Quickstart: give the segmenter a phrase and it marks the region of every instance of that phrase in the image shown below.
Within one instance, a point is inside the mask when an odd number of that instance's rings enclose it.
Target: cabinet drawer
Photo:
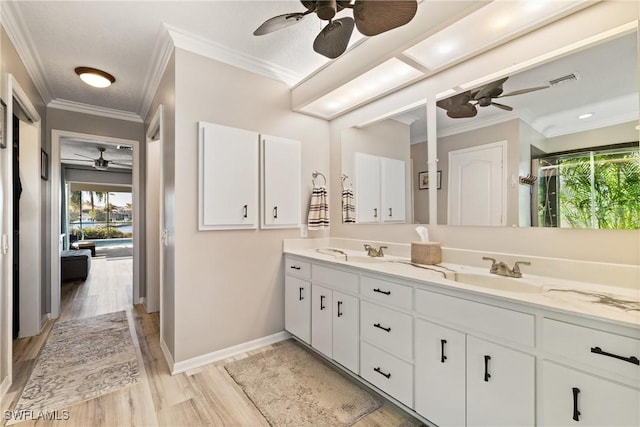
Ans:
[[[358,293],[358,274],[347,272],[314,264],[312,267],[312,279],[313,281],[330,287],[335,289],[354,293]]]
[[[534,347],[534,315],[527,314],[458,298],[421,290],[416,290],[416,311],[421,314],[455,324],[467,329],[473,330],[512,342],[530,347]]]
[[[289,274],[305,279],[311,279],[311,264],[294,258],[286,257],[285,262],[285,274]]]
[[[580,326],[549,319],[543,319],[543,348],[546,358],[557,356],[567,359],[565,363],[577,362],[584,368],[593,368],[625,380],[635,387],[640,387],[640,366],[630,362],[631,356],[640,359],[640,340]],[[623,360],[614,356],[622,357],[628,360]]]
[[[412,287],[401,285],[391,282],[370,277],[362,276],[361,291],[362,296],[368,298],[381,302],[381,303],[396,306],[408,310],[412,310]]]
[[[360,375],[366,380],[409,407],[413,407],[413,370],[412,365],[366,343],[362,341],[361,346],[361,371]]]
[[[408,315],[383,307],[363,301],[361,304],[361,323],[360,327],[362,339],[383,348],[396,355],[407,360],[412,360],[413,350],[412,335],[412,317]]]

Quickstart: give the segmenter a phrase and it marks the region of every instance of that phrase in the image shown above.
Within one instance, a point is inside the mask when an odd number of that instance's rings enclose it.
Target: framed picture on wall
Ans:
[[[0,98],[0,148],[7,148],[7,134],[6,111],[6,105]]]
[[[428,171],[422,171],[424,172],[419,172],[419,189],[421,190],[430,188],[429,187],[429,176]],[[442,171],[440,170],[441,171],[437,171],[437,184],[436,188],[441,190],[441,181]]]
[[[48,180],[49,171],[48,154],[43,150],[41,150],[41,178],[44,180]]]

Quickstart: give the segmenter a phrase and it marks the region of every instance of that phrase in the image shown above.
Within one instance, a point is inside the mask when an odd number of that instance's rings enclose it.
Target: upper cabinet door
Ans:
[[[261,224],[263,228],[299,228],[301,216],[301,145],[300,141],[267,135],[261,135],[262,155],[262,196],[263,212],[261,216]]]
[[[257,229],[258,211],[258,176],[257,165],[259,164],[258,133],[211,123],[199,122],[199,230],[234,229]]]
[[[356,186],[355,191],[356,218],[358,223],[375,223],[380,222],[381,214],[381,195],[380,184],[381,180],[380,159],[379,157],[361,153],[355,153],[355,173],[356,177],[355,182]]]
[[[406,184],[405,167],[405,162],[401,160],[386,158],[381,158],[382,178],[382,222],[406,222],[405,214],[406,210],[405,188]]]

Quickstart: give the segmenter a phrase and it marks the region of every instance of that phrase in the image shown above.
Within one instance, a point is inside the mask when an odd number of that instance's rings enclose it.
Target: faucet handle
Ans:
[[[389,247],[385,246],[380,246],[378,250],[378,253],[380,257],[383,257],[384,256],[383,249],[387,249]]]
[[[494,272],[496,271],[498,267],[498,263],[496,259],[489,257],[483,256],[482,259],[485,260],[493,262],[490,268],[490,272]]]
[[[523,265],[530,266],[531,264],[530,262],[524,261],[516,261],[512,270],[514,276],[518,277],[522,277],[522,273],[521,273],[519,265]]]

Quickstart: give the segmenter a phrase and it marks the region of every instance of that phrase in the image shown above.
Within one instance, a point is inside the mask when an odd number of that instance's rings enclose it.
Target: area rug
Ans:
[[[73,404],[100,396],[123,388],[139,382],[139,373],[137,355],[132,339],[126,314],[124,310],[94,317],[57,322],[53,327],[31,375],[15,408],[16,410],[35,411],[45,411],[64,410]]]
[[[356,383],[293,340],[288,340],[271,349],[225,365],[227,371],[272,426],[350,426],[379,407],[381,402]]]

